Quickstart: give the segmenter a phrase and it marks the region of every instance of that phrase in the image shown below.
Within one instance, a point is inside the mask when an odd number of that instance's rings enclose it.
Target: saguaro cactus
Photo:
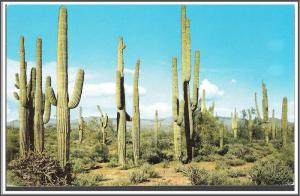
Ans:
[[[82,143],[84,135],[85,122],[83,117],[82,116],[82,107],[80,107],[79,110],[78,126],[79,134],[79,140],[80,144]]]
[[[199,75],[200,53],[198,49],[196,50],[195,54],[194,83],[193,88],[194,86],[194,92],[192,102],[190,100],[189,84],[191,76],[191,58],[190,35],[190,21],[186,15],[186,7],[182,5],[181,20],[181,29],[182,59],[182,68],[183,90],[183,96],[185,105],[184,106],[184,117],[185,133],[186,139],[187,157],[187,161],[191,161],[193,154],[193,141],[191,137],[193,134],[193,112],[197,109],[198,97]]]
[[[262,80],[262,92],[263,96],[262,101],[262,109],[263,115],[261,118],[258,106],[256,92],[255,95],[255,100],[256,110],[257,116],[259,120],[264,131],[265,138],[265,142],[268,143],[269,141],[269,134],[270,128],[268,108],[268,100],[267,89],[265,84]]]
[[[13,93],[15,99],[19,101],[19,136],[20,152],[20,156],[24,156],[28,150],[31,145],[30,142],[31,141],[29,135],[30,137],[31,132],[29,130],[29,124],[33,125],[33,122],[29,122],[29,120],[34,120],[30,118],[27,116],[32,115],[33,111],[28,112],[30,111],[28,110],[33,108],[29,107],[29,105],[33,102],[32,99],[33,99],[32,88],[33,81],[35,80],[35,68],[31,68],[31,73],[30,80],[27,85],[27,77],[26,72],[27,68],[27,64],[25,61],[25,55],[24,38],[25,37],[21,36],[20,41],[20,70],[19,75],[17,72],[15,76],[16,81],[15,86],[19,90],[19,94],[16,92]],[[33,142],[32,145],[33,147]]]
[[[118,141],[118,159],[119,163],[121,166],[125,166],[126,162],[126,121],[131,121],[131,117],[127,114],[126,109],[125,98],[124,77],[124,71],[123,73],[124,68],[123,51],[126,47],[127,46],[123,43],[123,39],[121,36],[119,39],[117,56],[118,54],[118,66],[116,74],[116,91],[117,119]]]
[[[237,138],[238,124],[238,116],[235,108],[234,114],[231,114],[232,120],[232,125],[233,135],[235,139]]]
[[[59,11],[58,34],[58,39],[57,62],[57,96],[51,87],[47,88],[47,96],[52,105],[56,106],[56,113],[58,147],[58,159],[62,167],[66,166],[69,160],[70,146],[70,109],[73,109],[77,107],[80,101],[81,97],[84,79],[84,70],[80,69],[77,73],[73,93],[71,98],[69,101],[68,86],[68,59],[67,36],[67,10],[62,6]]]
[[[272,113],[271,127],[272,139],[275,140],[276,138],[276,131],[275,116],[275,111],[273,108]]]
[[[44,124],[48,123],[50,119],[51,111],[51,105],[49,101],[45,96],[42,91],[42,40],[39,38],[36,43],[36,85],[35,89],[34,110],[35,108],[34,115],[34,148],[36,152],[43,152],[44,150]],[[51,79],[49,75],[46,80],[46,84],[45,89],[52,86],[51,85]]]
[[[282,139],[282,147],[285,148],[286,148],[287,144],[287,140],[288,124],[287,114],[288,110],[288,104],[287,99],[288,98],[284,97],[282,103],[282,110],[281,123]]]
[[[27,123],[28,123],[29,149],[34,150],[34,124],[35,106],[34,102],[35,97],[36,79],[36,68],[32,68],[31,71],[31,76],[29,81],[27,85],[27,93],[28,101],[27,106],[28,118]]]
[[[139,95],[138,84],[139,74],[140,60],[137,60],[137,62],[135,66],[134,78],[133,85],[133,104],[132,123],[132,133],[133,151],[134,163],[137,164],[140,157],[140,120],[139,101]]]
[[[103,113],[99,105],[97,106],[99,113],[100,111],[100,125],[102,136],[102,144],[106,144],[106,135],[105,128],[107,127],[108,123],[108,115],[105,113]]]
[[[214,114],[215,102],[213,102],[211,106],[209,108],[209,114],[212,116],[214,116]]]
[[[159,132],[160,126],[158,116],[158,112],[156,109],[155,113],[154,124],[154,137],[155,137],[154,141],[156,149],[158,149]]]
[[[184,100],[182,100],[179,104],[178,91],[178,80],[177,65],[177,61],[176,57],[173,57],[172,60],[172,82],[173,80],[172,89],[172,104],[173,118],[173,122],[174,142],[174,152],[175,150],[174,156],[176,160],[180,160],[182,154],[181,145],[181,127],[183,122],[184,104]]]
[[[249,138],[250,143],[251,141],[252,143],[252,137],[253,131],[252,133],[253,125],[252,114],[250,109],[248,109],[248,117],[249,115],[248,124]]]

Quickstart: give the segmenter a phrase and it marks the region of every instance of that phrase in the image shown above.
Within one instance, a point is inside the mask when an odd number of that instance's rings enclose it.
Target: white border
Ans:
[[[1,2],[1,9],[2,13],[1,17],[2,23],[1,30],[2,28],[1,47],[3,52],[1,56],[2,60],[1,80],[5,88],[1,87],[2,93],[2,118],[3,122],[1,126],[2,130],[1,135],[2,139],[1,144],[2,155],[1,160],[2,172],[1,177],[1,194],[8,194],[6,195],[15,194],[34,195],[49,194],[53,195],[60,194],[74,194],[72,195],[85,194],[93,195],[98,194],[107,194],[109,195],[114,194],[135,195],[144,193],[149,194],[170,194],[174,195],[183,194],[191,194],[189,195],[202,194],[208,195],[215,194],[228,194],[233,195],[248,194],[261,195],[265,194],[280,195],[286,194],[284,195],[298,194],[298,145],[298,79],[298,35],[298,2]],[[6,170],[5,148],[6,128],[6,75],[3,73],[6,73],[6,50],[5,46],[6,38],[6,33],[5,29],[6,25],[6,5],[24,5],[26,4],[45,5],[59,5],[63,4],[82,5],[90,4],[91,5],[135,5],[179,5],[183,4],[190,5],[239,5],[294,5],[295,15],[295,70],[294,68],[295,74],[295,121],[295,157],[295,191],[6,191],[5,175],[2,175]]]

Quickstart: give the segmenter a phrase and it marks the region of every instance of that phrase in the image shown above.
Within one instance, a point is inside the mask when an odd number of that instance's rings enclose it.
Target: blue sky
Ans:
[[[70,90],[73,86],[76,70],[81,67],[85,69],[86,73],[83,95],[81,102],[84,116],[97,115],[96,105],[99,104],[110,116],[114,117],[116,112],[114,89],[118,37],[122,35],[127,46],[124,53],[125,69],[125,82],[127,90],[127,110],[131,114],[132,106],[132,87],[133,69],[137,58],[141,59],[140,73],[141,113],[142,118],[154,118],[154,110],[158,108],[160,117],[171,117],[171,56],[177,56],[179,69],[181,72],[181,29],[180,18],[181,12],[180,5],[66,5],[68,12],[68,30],[69,72]],[[276,117],[281,117],[281,104],[283,96],[287,96],[289,103],[289,120],[294,121],[294,5],[187,5],[187,15],[190,19],[191,43],[192,55],[196,49],[200,48],[200,79],[201,87],[206,89],[208,97],[208,105],[215,101],[217,114],[221,116],[230,116],[230,112],[236,107],[238,111],[254,106],[254,91],[258,93],[259,104],[261,101],[261,81],[264,80],[268,88],[269,108],[274,109]],[[52,76],[55,87],[56,69],[57,26],[59,5],[8,5],[7,10],[7,77],[12,79],[18,70],[19,50],[19,35],[25,35],[26,59],[30,67],[34,65],[35,57],[35,43],[38,36],[43,38],[43,62],[44,74]],[[17,118],[18,103],[11,95],[14,89],[12,80],[8,80],[7,88],[8,100],[8,120],[12,120]],[[73,109],[71,118],[77,118],[77,109]],[[192,65],[194,60],[192,56]]]

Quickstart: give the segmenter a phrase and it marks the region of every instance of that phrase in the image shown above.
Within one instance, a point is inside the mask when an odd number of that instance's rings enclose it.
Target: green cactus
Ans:
[[[50,119],[51,111],[51,105],[49,101],[45,96],[42,91],[42,41],[41,39],[37,39],[36,46],[36,86],[35,90],[34,107],[34,150],[37,152],[43,152],[44,150],[44,124],[48,123]],[[46,80],[46,84],[45,89],[46,89],[51,86],[51,79],[49,75]]]
[[[237,138],[238,124],[238,116],[235,108],[234,114],[231,114],[232,121],[231,119],[233,134],[235,140]]]
[[[82,116],[82,107],[79,107],[79,113],[78,124],[79,136],[79,140],[80,144],[82,144],[84,135],[85,122],[83,117]]]
[[[35,103],[34,105],[35,99],[36,78],[36,68],[32,68],[31,71],[31,76],[29,81],[27,85],[27,93],[28,101],[27,105],[28,117],[28,124],[29,148],[30,150],[34,150],[35,149],[34,144],[34,125],[35,107]]]
[[[205,99],[206,92],[204,88],[202,91],[201,106],[201,111],[202,113],[206,113],[206,99],[205,101],[206,97]]]
[[[121,37],[119,38],[118,49],[118,66],[116,74],[116,94],[117,116],[117,122],[118,144],[118,159],[119,163],[122,167],[126,165],[126,121],[132,121],[131,117],[127,114],[126,109],[124,81],[124,68],[123,51],[126,47],[126,46],[123,42],[123,38]]]
[[[136,64],[135,67],[134,77],[133,86],[133,104],[132,123],[132,135],[133,151],[134,163],[137,165],[140,157],[140,119],[139,100],[139,95],[138,84],[139,74],[140,60],[138,59]]]
[[[160,126],[158,116],[158,112],[159,111],[155,110],[154,126],[154,140],[155,148],[158,149],[158,145],[160,130],[159,132]]]
[[[175,153],[174,154],[175,160],[179,161],[180,160],[182,155],[181,138],[181,128],[183,121],[184,105],[184,100],[182,100],[179,104],[178,91],[178,80],[177,65],[177,61],[176,57],[172,57],[172,82],[173,80],[172,89],[172,104],[173,118],[173,122],[174,142],[174,149]]]
[[[190,35],[190,23],[189,19],[186,15],[186,7],[182,5],[181,11],[182,9],[181,16],[181,29],[182,59],[182,78],[183,86],[184,110],[184,121],[185,129],[186,143],[187,157],[187,161],[191,161],[193,156],[193,137],[192,139],[193,131],[193,112],[196,110],[198,102],[199,71],[200,57],[200,53],[198,49],[195,51],[195,55],[194,80],[193,79],[194,85],[193,84],[194,89],[193,92],[194,92],[192,100],[190,97],[190,93],[189,84],[191,76],[191,58]]]
[[[15,87],[19,90],[19,94],[16,92],[13,93],[15,99],[19,101],[19,136],[20,152],[20,156],[24,156],[29,149],[33,147],[32,129],[28,129],[33,126],[33,119],[32,117],[34,113],[33,106],[34,93],[35,85],[35,68],[31,68],[31,78],[27,84],[27,77],[26,72],[27,68],[27,64],[25,61],[25,55],[24,38],[25,37],[21,36],[20,41],[20,74],[16,73],[15,77],[16,81]]]
[[[215,102],[213,102],[211,106],[210,106],[208,111],[211,116],[213,117],[214,115]]]
[[[100,127],[102,135],[102,144],[106,144],[106,134],[105,130],[108,124],[108,117],[106,113],[103,113],[99,105],[97,105],[98,110],[100,113]]]
[[[282,109],[281,124],[282,140],[282,147],[285,148],[287,147],[287,144],[288,140],[287,142],[288,128],[288,121],[287,117],[288,109],[288,102],[286,97],[284,97],[282,103]]]
[[[273,108],[272,113],[271,127],[272,139],[275,140],[276,138],[276,131],[275,116],[275,111]]]
[[[51,87],[47,88],[47,97],[52,105],[56,106],[57,135],[58,143],[58,155],[57,157],[62,167],[66,166],[69,160],[70,148],[70,109],[73,109],[77,107],[80,101],[83,87],[84,77],[84,70],[80,69],[77,73],[73,93],[70,100],[69,98],[68,89],[68,59],[67,36],[67,10],[62,6],[59,11],[58,34],[58,39],[57,62],[57,96]]]
[[[248,124],[249,138],[250,143],[251,141],[252,143],[252,137],[253,131],[252,133],[253,127],[253,123],[251,110],[249,108],[248,110],[248,117],[249,115]]]

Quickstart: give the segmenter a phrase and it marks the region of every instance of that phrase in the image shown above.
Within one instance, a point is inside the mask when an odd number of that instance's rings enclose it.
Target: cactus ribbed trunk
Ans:
[[[117,114],[117,122],[118,144],[118,159],[119,163],[121,166],[125,166],[126,162],[126,121],[130,121],[131,120],[130,116],[126,113],[125,95],[124,80],[124,71],[123,73],[124,68],[123,51],[126,47],[126,46],[123,42],[123,38],[121,37],[119,38],[118,49],[118,65],[116,77],[116,92]]]
[[[132,127],[132,135],[133,151],[134,163],[137,165],[140,157],[140,119],[139,100],[139,95],[138,84],[139,74],[140,60],[138,60],[135,66],[134,78],[133,87],[133,100]]]
[[[79,136],[79,140],[80,144],[82,144],[84,135],[84,122],[85,124],[84,119],[82,116],[82,107],[80,107],[79,110],[79,115],[78,124]]]
[[[271,127],[272,139],[273,140],[277,139],[276,138],[276,132],[275,117],[275,111],[273,108],[272,113]]]
[[[287,120],[288,104],[287,99],[288,98],[284,97],[282,103],[282,110],[281,123],[282,139],[282,147],[285,148],[287,147],[287,138],[288,132],[287,134],[288,130],[288,118]]]
[[[56,106],[56,121],[57,131],[58,149],[58,153],[57,157],[62,167],[65,168],[69,160],[70,148],[70,110],[76,108],[80,102],[82,91],[84,79],[84,72],[81,68],[77,74],[73,91],[73,93],[69,101],[68,88],[68,59],[67,36],[67,10],[62,5],[59,10],[58,33],[57,61],[57,96],[55,96],[53,89],[50,87],[47,88],[47,96],[52,105]]]
[[[234,114],[232,116],[232,127],[234,139],[237,139],[238,123],[238,116],[235,108]]]
[[[43,111],[43,104],[42,83],[42,40],[38,39],[36,43],[36,82],[35,101],[34,130],[34,148],[35,152],[43,152],[44,150],[44,140]]]
[[[158,116],[158,112],[156,109],[155,113],[154,124],[154,135],[155,139],[154,137],[155,148],[158,149],[159,133],[159,123]]]
[[[34,150],[34,121],[35,109],[34,102],[36,83],[36,69],[32,67],[31,72],[30,79],[27,85],[27,97],[28,103],[27,101],[28,117],[27,121],[28,125],[28,134],[29,144],[28,148],[31,150]]]
[[[107,127],[108,123],[108,117],[106,113],[103,113],[99,105],[97,105],[97,108],[100,113],[100,128],[102,135],[102,144],[106,144],[106,135],[105,128]]]
[[[270,129],[269,120],[268,105],[268,101],[267,90],[266,86],[264,82],[262,82],[262,89],[263,97],[262,101],[263,117],[263,125],[265,138],[265,142],[268,143],[269,141],[269,131]]]

